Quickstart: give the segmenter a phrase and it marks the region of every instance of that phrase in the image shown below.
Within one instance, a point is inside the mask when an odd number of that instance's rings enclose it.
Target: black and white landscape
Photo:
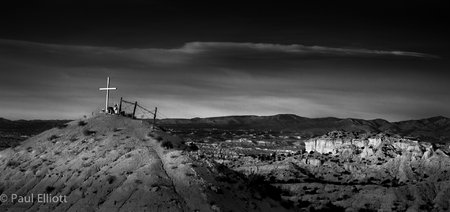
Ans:
[[[448,6],[441,1],[410,1],[406,2],[378,1],[316,1],[293,3],[273,1],[198,1],[192,2],[124,0],[72,1],[41,0],[7,2],[0,9],[0,82],[0,211],[409,211],[450,211],[450,132],[449,33],[446,20]]]

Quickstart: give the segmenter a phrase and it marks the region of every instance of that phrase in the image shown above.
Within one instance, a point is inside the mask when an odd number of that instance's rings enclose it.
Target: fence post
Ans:
[[[119,108],[118,113],[119,111],[119,116],[121,114],[122,102],[122,96],[120,99]]]
[[[155,110],[153,120],[153,129],[155,126],[156,117],[157,111],[157,107],[155,107]]]
[[[132,119],[135,119],[135,113],[137,105],[137,101],[136,100],[133,112]]]

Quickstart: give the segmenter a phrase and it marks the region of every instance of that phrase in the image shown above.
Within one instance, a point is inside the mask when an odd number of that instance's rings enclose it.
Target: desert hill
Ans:
[[[170,128],[182,129],[195,128],[216,128],[232,130],[247,130],[251,129],[265,131],[285,131],[296,132],[312,136],[322,135],[335,130],[343,130],[353,132],[368,132],[394,134],[398,134],[402,136],[416,138],[422,141],[433,142],[442,142],[450,139],[450,119],[441,116],[424,119],[395,122],[391,122],[381,119],[368,120],[348,118],[344,119],[331,117],[321,118],[308,118],[290,114],[280,114],[272,116],[233,116],[187,119],[166,119],[158,120],[158,125]]]
[[[284,207],[261,191],[261,185],[256,185],[238,173],[214,162],[195,160],[188,156],[185,146],[180,140],[173,136],[157,130],[152,130],[152,126],[146,122],[113,115],[102,114],[89,118],[75,121],[50,129],[25,141],[19,146],[0,151],[0,192],[8,197],[8,201],[0,203],[0,211],[286,211]],[[38,196],[43,194],[54,196],[66,196],[67,202],[39,202]],[[12,194],[24,198],[33,197],[27,202],[11,201]],[[262,187],[268,189],[272,187]]]

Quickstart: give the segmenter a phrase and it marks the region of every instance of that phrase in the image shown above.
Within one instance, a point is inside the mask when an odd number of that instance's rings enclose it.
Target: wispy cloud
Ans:
[[[110,47],[77,46],[73,46],[50,44],[44,44],[29,42],[8,40],[0,39],[0,46],[4,49],[18,53],[31,54],[36,53],[59,54],[87,58],[98,59],[109,57],[126,59],[153,62],[175,63],[184,58],[181,53],[190,55],[194,54],[221,57],[232,56],[238,58],[249,58],[253,57],[258,58],[270,57],[276,58],[283,57],[292,58],[293,55],[296,58],[322,57],[326,58],[335,57],[342,57],[369,58],[373,57],[388,58],[408,58],[413,59],[422,58],[433,59],[440,58],[439,56],[423,53],[403,51],[392,51],[358,48],[339,48],[320,46],[307,46],[296,44],[289,45],[258,43],[209,42],[192,42],[184,44],[181,48],[167,49],[150,48],[144,49],[125,49]]]
[[[306,57],[310,56],[321,57],[379,57],[386,58],[391,57],[420,58],[439,58],[439,56],[416,52],[398,51],[376,50],[359,48],[361,49],[351,48],[337,48],[322,46],[307,46],[295,44],[288,45],[257,43],[244,43],[222,42],[191,42],[186,44],[178,51],[195,54],[211,54],[218,53],[233,55],[237,57],[247,55],[260,56],[264,56],[264,54],[277,53],[283,53],[297,56],[298,57]]]

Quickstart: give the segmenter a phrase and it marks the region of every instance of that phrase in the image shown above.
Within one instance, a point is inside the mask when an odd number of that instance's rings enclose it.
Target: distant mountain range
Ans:
[[[213,128],[231,130],[237,130],[241,129],[246,130],[252,129],[266,131],[282,131],[297,132],[302,134],[321,135],[334,130],[344,130],[354,132],[368,132],[394,134],[417,139],[422,141],[439,142],[450,142],[450,118],[440,116],[417,120],[412,120],[396,122],[391,122],[381,119],[368,120],[349,118],[343,119],[331,117],[321,118],[308,118],[290,114],[281,114],[272,116],[231,116],[204,118],[182,119],[162,119],[157,122],[159,126],[177,129],[202,128]]]
[[[58,126],[66,123],[71,120],[16,120],[16,121],[5,119],[0,117],[0,150],[15,145],[31,136],[36,135],[44,131]]]
[[[366,132],[396,134],[406,137],[417,139],[421,141],[440,142],[450,142],[450,118],[440,116],[423,119],[394,122],[390,122],[386,120],[380,119],[369,120],[349,118],[344,119],[331,117],[321,118],[311,118],[303,117],[291,114],[279,114],[271,116],[257,116],[253,115],[241,116],[230,116],[203,118],[181,119],[162,119],[157,121],[157,125],[160,126],[175,129],[210,129],[214,128],[228,130],[250,130],[295,132],[304,135],[315,136],[322,135],[334,130],[344,130],[352,132]],[[19,138],[22,135],[32,136],[51,128],[68,122],[71,120],[20,120],[14,121],[6,119],[0,117],[0,135],[4,138],[8,135],[14,135],[19,140],[24,140]]]
[[[17,121],[10,120],[0,117],[0,132],[19,132],[24,135],[32,135],[40,133],[46,130],[59,125],[62,124],[69,122],[71,120],[15,120]]]

